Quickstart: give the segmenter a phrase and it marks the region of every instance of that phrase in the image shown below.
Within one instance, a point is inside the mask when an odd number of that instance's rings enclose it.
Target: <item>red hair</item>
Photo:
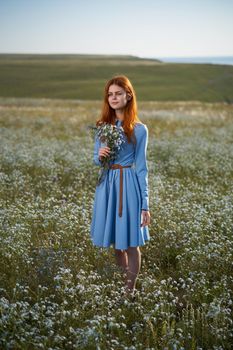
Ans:
[[[96,121],[96,127],[103,122],[109,123],[115,125],[115,120],[116,116],[115,114],[115,110],[111,108],[108,102],[108,91],[110,86],[114,84],[124,89],[131,98],[127,103],[124,109],[124,120],[122,126],[127,137],[129,144],[131,141],[131,137],[133,136],[135,142],[134,129],[135,123],[141,123],[137,115],[137,108],[136,95],[133,87],[131,83],[127,77],[123,75],[118,75],[120,76],[115,76],[106,83],[104,90],[104,99],[102,107],[101,117]]]

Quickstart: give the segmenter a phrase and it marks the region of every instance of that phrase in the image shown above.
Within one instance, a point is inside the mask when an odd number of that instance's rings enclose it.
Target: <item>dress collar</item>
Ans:
[[[120,126],[122,125],[122,121],[116,118],[115,123],[115,125]]]

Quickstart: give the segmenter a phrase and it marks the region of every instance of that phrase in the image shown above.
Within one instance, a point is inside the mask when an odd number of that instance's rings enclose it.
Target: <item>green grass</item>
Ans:
[[[1,151],[0,156],[0,197],[1,211],[0,246],[0,349],[7,349],[125,349],[162,349],[227,349],[232,349],[232,301],[233,295],[232,264],[233,242],[232,238],[233,198],[232,178],[233,150],[232,144],[233,124],[233,107],[222,103],[176,102],[139,102],[139,116],[149,129],[148,155],[151,223],[149,229],[151,240],[141,249],[142,264],[136,287],[136,301],[122,299],[123,277],[115,262],[113,249],[101,249],[93,246],[90,239],[90,224],[98,167],[93,164],[93,141],[86,126],[94,122],[100,110],[101,101],[89,101],[16,98],[0,98]]]
[[[104,85],[106,81],[116,74],[124,74],[128,76],[135,88],[138,100],[145,101],[196,101],[233,103],[233,67],[225,65],[201,64],[185,64],[165,63],[158,60],[137,58],[133,56],[73,55],[40,55],[0,54],[0,97],[25,97],[69,99],[98,100],[102,98]]]

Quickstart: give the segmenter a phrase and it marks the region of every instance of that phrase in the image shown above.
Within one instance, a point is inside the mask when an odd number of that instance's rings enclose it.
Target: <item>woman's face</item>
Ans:
[[[108,92],[108,101],[111,108],[115,109],[115,110],[124,108],[126,105],[128,101],[127,98],[127,94],[125,90],[121,87],[117,85],[114,84],[110,86]]]

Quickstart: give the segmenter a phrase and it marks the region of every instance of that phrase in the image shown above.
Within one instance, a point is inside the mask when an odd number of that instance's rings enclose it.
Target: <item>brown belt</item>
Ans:
[[[114,169],[120,169],[120,188],[119,205],[119,215],[121,218],[122,214],[122,210],[123,204],[122,198],[123,200],[123,168],[127,168],[132,167],[132,165],[124,166],[123,166],[119,164],[112,164],[110,167],[110,169],[116,170]]]

